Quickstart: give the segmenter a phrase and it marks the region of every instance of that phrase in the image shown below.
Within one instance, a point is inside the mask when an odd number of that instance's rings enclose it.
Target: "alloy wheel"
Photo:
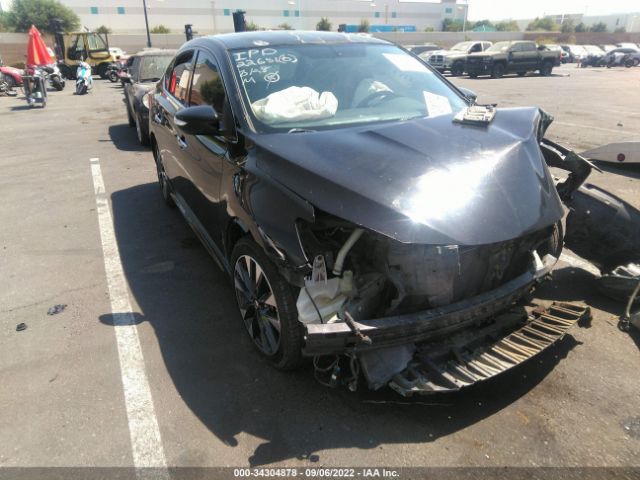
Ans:
[[[272,356],[276,354],[280,346],[280,339],[281,325],[275,297],[270,283],[264,271],[253,257],[246,255],[241,255],[236,261],[234,268],[234,284],[241,315],[246,329],[254,343],[265,355]]]

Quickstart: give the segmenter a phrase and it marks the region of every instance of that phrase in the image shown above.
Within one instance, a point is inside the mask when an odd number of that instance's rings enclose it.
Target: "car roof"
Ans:
[[[152,48],[150,49],[145,49],[134,54],[134,56],[138,57],[147,56],[163,56],[165,55],[170,56],[174,56],[178,50],[172,49],[158,49]]]
[[[257,31],[223,34],[196,38],[183,46],[182,50],[189,45],[205,45],[213,43],[221,44],[224,49],[249,48],[255,48],[266,47],[270,45],[328,44],[370,43],[377,44],[389,44],[391,43],[365,34],[310,31],[284,31]]]

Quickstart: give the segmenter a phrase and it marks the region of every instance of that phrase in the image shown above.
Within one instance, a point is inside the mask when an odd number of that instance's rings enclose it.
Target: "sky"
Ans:
[[[567,13],[580,13],[588,15],[602,15],[618,13],[640,12],[640,0],[609,0],[605,1],[585,0],[468,0],[469,8],[468,18],[472,20],[488,19],[492,20],[509,19],[529,19],[538,16]],[[0,0],[0,4],[6,8],[10,4],[10,0]],[[465,0],[458,0],[458,3],[464,3]],[[87,0],[87,5],[91,4],[91,0]]]
[[[469,8],[468,18],[472,20],[488,19],[492,20],[507,19],[527,19],[549,15],[567,13],[580,13],[588,15],[604,15],[618,13],[640,12],[640,0],[609,0],[605,1],[579,0],[468,0]],[[458,0],[458,3],[464,3],[464,0]]]

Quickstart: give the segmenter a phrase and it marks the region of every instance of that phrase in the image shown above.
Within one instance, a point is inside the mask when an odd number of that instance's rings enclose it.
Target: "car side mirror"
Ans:
[[[186,108],[179,111],[175,116],[175,125],[180,128],[183,132],[193,135],[216,135],[220,134],[220,124],[218,115],[213,107],[209,105],[200,105]]]
[[[474,105],[477,99],[477,94],[474,92],[470,90],[463,87],[458,87],[459,90],[463,93],[464,97],[468,99]]]

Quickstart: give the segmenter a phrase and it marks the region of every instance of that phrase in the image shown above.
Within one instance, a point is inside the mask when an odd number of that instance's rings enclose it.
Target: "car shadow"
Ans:
[[[631,177],[636,179],[640,179],[640,164],[614,164],[596,160],[595,162],[599,168],[606,172],[624,176]]]
[[[138,140],[135,128],[123,123],[124,124],[110,125],[108,129],[109,135],[114,145],[118,150],[140,152],[149,150],[149,148],[141,145]],[[126,116],[126,111],[122,114]]]
[[[248,461],[253,466],[298,459],[321,463],[320,451],[339,448],[376,449],[387,443],[426,444],[468,427],[504,409],[540,383],[579,343],[570,335],[531,361],[482,384],[454,393],[406,399],[387,388],[373,393],[361,382],[357,392],[351,393],[346,388],[328,389],[315,381],[310,363],[297,372],[283,373],[271,368],[254,349],[240,321],[230,280],[202,248],[177,210],[167,208],[161,200],[158,185],[149,183],[114,192],[111,197],[116,238],[125,275],[139,310],[133,316],[135,323],[148,322],[153,327],[165,365],[177,392],[186,405],[211,432],[228,446],[236,447],[243,433],[264,440],[249,456]],[[108,326],[115,324],[111,313],[100,316],[101,323]]]
[[[553,271],[552,280],[541,284],[535,291],[536,298],[543,300],[555,301],[578,302],[588,305],[602,311],[615,315],[621,315],[624,311],[625,305],[606,296],[598,291],[596,280],[596,276],[589,272],[580,268],[574,267],[564,267]]]

